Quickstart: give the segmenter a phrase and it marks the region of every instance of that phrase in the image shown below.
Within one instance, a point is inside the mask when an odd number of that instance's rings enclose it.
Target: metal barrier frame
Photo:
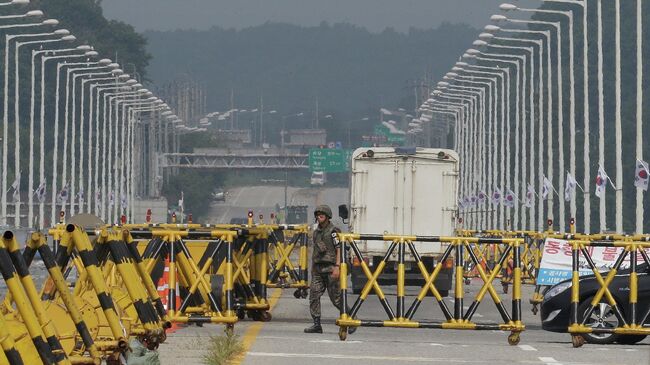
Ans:
[[[601,241],[571,240],[572,252],[572,271],[571,306],[571,323],[568,330],[572,337],[572,343],[574,347],[581,347],[585,342],[581,334],[590,333],[608,333],[630,335],[650,335],[650,327],[644,327],[644,323],[650,319],[650,309],[639,318],[637,311],[638,293],[637,260],[639,252],[645,263],[650,265],[650,259],[644,249],[650,247],[650,238],[646,236],[614,236],[612,241]],[[580,301],[580,266],[579,261],[580,253],[584,257],[593,273],[600,287],[590,303],[590,308],[580,321],[578,309]],[[608,288],[628,255],[630,256],[629,305],[627,312],[627,318],[624,317],[615,298]],[[624,249],[616,260],[614,266],[604,277],[595,266],[587,249],[588,246],[597,247],[623,247]],[[593,328],[586,325],[587,320],[595,308],[600,302],[604,295],[618,320],[623,325],[616,328]]]
[[[426,328],[474,330],[496,330],[511,331],[507,341],[513,345],[518,344],[520,339],[519,334],[526,329],[521,320],[521,283],[520,250],[523,240],[519,238],[506,239],[462,237],[413,236],[340,233],[333,236],[340,247],[341,258],[340,267],[340,285],[342,298],[340,316],[335,323],[340,327],[339,338],[344,341],[347,337],[347,327],[371,327]],[[507,312],[493,286],[493,281],[511,250],[515,263],[513,291],[512,296],[512,316]],[[433,283],[447,259],[453,253],[455,257],[455,291],[453,315]],[[463,312],[464,252],[466,248],[484,283],[467,311]],[[377,281],[389,258],[397,248],[398,267],[397,278],[397,301],[396,312],[393,311]],[[417,297],[407,310],[405,303],[405,253],[407,246],[413,256],[425,282]],[[348,248],[352,250],[368,280],[352,307],[348,309],[347,268]],[[478,258],[471,246],[471,244],[508,244],[507,253],[502,256],[492,273],[488,276],[479,264]],[[356,242],[358,240],[376,240],[392,242],[386,253],[373,272],[365,262]],[[449,244],[439,261],[431,273],[425,267],[413,243],[413,242],[437,242]],[[443,322],[423,321],[413,321],[412,319],[419,306],[429,291],[433,294],[447,320]],[[382,321],[354,319],[359,309],[371,290],[375,292],[389,319]],[[482,300],[488,292],[491,296],[504,322],[500,324],[481,324],[473,322],[472,318]]]

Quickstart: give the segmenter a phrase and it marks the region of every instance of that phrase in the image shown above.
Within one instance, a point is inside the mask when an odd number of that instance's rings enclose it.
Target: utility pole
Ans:
[[[316,97],[316,108],[315,125],[315,129],[319,129],[319,105],[318,94]]]
[[[230,114],[231,120],[231,130],[234,130],[234,89],[231,88],[230,105],[230,110],[231,116]]]
[[[264,95],[260,94],[260,133],[259,137],[260,141],[260,148],[262,148],[262,144],[264,141]]]

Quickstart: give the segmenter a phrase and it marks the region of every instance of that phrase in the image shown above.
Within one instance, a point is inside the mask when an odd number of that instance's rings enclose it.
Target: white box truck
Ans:
[[[457,153],[451,150],[427,148],[374,147],[357,149],[352,153],[349,218],[350,231],[362,234],[388,234],[430,236],[453,236],[456,226],[459,165]],[[447,246],[440,243],[422,242],[414,242],[416,249],[430,273]],[[360,241],[358,246],[369,265],[375,266],[387,252],[390,242],[372,241]],[[434,284],[443,296],[447,296],[452,283],[453,263],[449,258]],[[407,249],[406,280],[407,285],[423,285],[423,278]],[[360,293],[367,279],[358,265],[353,262],[351,274],[353,292]],[[396,282],[396,251],[391,258],[394,263],[387,265],[379,279],[380,284],[384,283],[388,284]],[[338,211],[342,217],[349,214],[346,206],[341,206]]]

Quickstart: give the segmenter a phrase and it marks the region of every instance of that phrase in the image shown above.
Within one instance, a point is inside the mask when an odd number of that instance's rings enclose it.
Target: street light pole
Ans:
[[[615,137],[616,159],[616,217],[615,222],[616,228],[616,232],[623,232],[623,188],[622,145],[622,113],[621,104],[622,100],[621,89],[621,17],[620,0],[615,0],[615,89],[616,93],[615,104]]]
[[[643,87],[643,0],[637,0],[637,7],[636,11],[637,15],[636,26],[636,56],[637,60],[636,81],[637,96],[636,103],[636,155],[638,160],[643,161],[643,98],[644,94]],[[643,218],[644,214],[643,197],[643,190],[640,188],[636,188],[636,234],[643,234]]]
[[[604,77],[603,72],[604,68],[603,45],[603,32],[602,9],[602,0],[598,0],[597,5],[597,30],[598,40],[597,44],[598,52],[598,89],[599,127],[599,166],[604,168],[604,155],[605,151],[604,132]],[[601,233],[607,230],[606,213],[606,189],[603,189],[599,202],[599,223]]]

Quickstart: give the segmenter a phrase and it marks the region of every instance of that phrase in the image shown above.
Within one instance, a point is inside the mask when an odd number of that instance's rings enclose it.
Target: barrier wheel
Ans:
[[[537,305],[533,305],[532,309],[531,310],[533,314],[534,315],[535,315],[539,312],[538,311]]]
[[[226,326],[224,330],[227,336],[232,336],[234,333],[234,324],[226,324]]]
[[[520,340],[520,334],[518,333],[511,333],[508,337],[508,342],[509,344],[514,346],[519,344]]]
[[[509,284],[507,282],[503,282],[505,283],[502,283],[503,292],[504,294],[508,294],[508,290]]]
[[[304,299],[308,298],[308,290],[307,288],[303,288],[301,291],[301,298]]]
[[[347,327],[340,327],[339,330],[339,338],[341,341],[345,341],[347,338],[348,330],[347,332]]]
[[[470,285],[471,283],[471,279],[469,278],[465,278],[464,282],[466,286],[467,285]]]
[[[296,299],[300,299],[302,296],[301,289],[296,289],[293,294],[293,295]]]
[[[242,309],[237,309],[236,313],[239,320],[244,320],[246,316],[246,314],[244,310]]]
[[[572,335],[572,344],[574,348],[578,348],[584,345],[585,344],[585,340],[583,336],[579,335]]]
[[[260,313],[260,321],[264,322],[268,322],[271,321],[272,317],[271,313],[268,311],[264,311]]]

